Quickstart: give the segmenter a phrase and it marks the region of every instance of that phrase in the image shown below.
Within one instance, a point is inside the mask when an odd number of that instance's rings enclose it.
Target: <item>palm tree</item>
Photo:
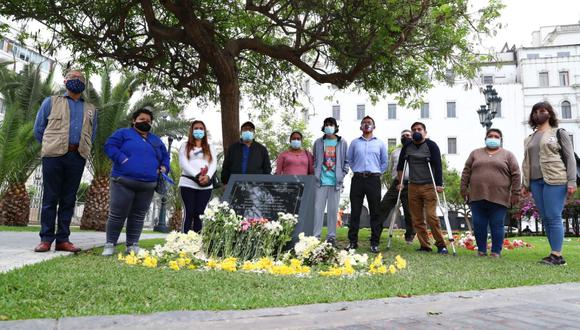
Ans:
[[[130,102],[138,88],[143,87],[144,81],[137,73],[124,73],[116,85],[112,87],[111,78],[112,66],[107,64],[101,72],[101,89],[100,93],[89,85],[86,95],[86,99],[98,108],[98,119],[96,135],[89,161],[88,166],[93,178],[88,191],[81,221],[81,228],[104,231],[108,215],[109,201],[109,177],[112,165],[103,148],[107,138],[117,129],[126,126],[130,123],[130,115],[134,110],[144,107],[149,107],[155,112],[165,104],[162,99],[149,95],[142,96],[134,105]],[[154,130],[159,136],[171,132],[175,134],[184,134],[187,130],[187,123],[181,120],[162,119],[157,121],[154,125]]]
[[[52,86],[53,70],[45,79],[41,79],[39,66],[33,65],[27,65],[19,74],[6,68],[7,63],[1,63],[0,68],[0,92],[4,97],[6,105],[6,110],[4,119],[0,125],[0,176],[0,224],[19,226],[27,226],[29,219],[30,209],[30,199],[25,186],[25,182],[40,162],[40,151],[41,145],[34,139],[33,128],[37,111],[45,97],[53,93]]]

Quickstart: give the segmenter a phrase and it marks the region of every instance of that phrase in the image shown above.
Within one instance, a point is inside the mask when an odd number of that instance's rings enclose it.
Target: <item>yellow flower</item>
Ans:
[[[171,261],[170,261],[168,265],[170,269],[172,269],[176,271],[180,270],[180,268],[177,262],[178,261],[173,260]]]
[[[211,258],[207,261],[206,266],[210,269],[216,269],[218,266],[218,262],[215,260]]]
[[[254,271],[259,269],[257,265],[257,263],[254,263],[250,261],[245,261],[241,268],[241,270],[246,271]]]
[[[391,275],[392,274],[396,273],[397,270],[395,266],[394,265],[390,265],[388,269],[388,271]]]
[[[195,270],[197,267],[194,265],[188,265],[187,268],[191,270]]]
[[[139,263],[139,259],[132,250],[131,253],[125,257],[125,260],[126,264],[132,265],[136,265]]]
[[[118,260],[120,261],[124,261],[124,259],[125,259],[123,254],[122,253],[118,253]]]
[[[272,259],[268,257],[261,257],[257,263],[256,261],[256,265],[257,269],[263,270],[267,270],[271,268],[274,264]]]
[[[399,255],[398,254],[395,258],[395,266],[400,270],[406,268],[407,264],[406,260],[404,259]]]
[[[157,266],[157,262],[158,262],[157,258],[149,256],[146,256],[144,260],[143,261],[143,266],[151,268],[156,268]]]
[[[179,252],[179,257],[181,258],[185,258],[186,257],[186,253],[184,252]]]
[[[220,268],[223,270],[231,272],[236,272],[237,270],[237,258],[230,257],[225,259],[221,262]]]

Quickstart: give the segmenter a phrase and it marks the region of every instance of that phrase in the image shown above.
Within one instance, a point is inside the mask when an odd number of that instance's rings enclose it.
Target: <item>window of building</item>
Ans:
[[[393,138],[389,138],[388,141],[388,150],[392,150],[391,149],[396,147],[397,143],[397,139]]]
[[[388,119],[396,119],[396,104],[388,104]]]
[[[572,118],[571,105],[569,101],[563,101],[561,104],[561,108],[562,118],[565,119],[570,119]]]
[[[484,75],[482,78],[482,83],[485,85],[492,85],[494,82],[494,77],[491,75]]]
[[[447,102],[447,118],[456,118],[456,102]]]
[[[336,119],[338,122],[340,119],[340,105],[333,105],[332,108],[332,117]]]
[[[530,59],[537,59],[539,58],[539,54],[535,53],[529,53],[528,55],[527,53],[527,58]]]
[[[423,103],[421,107],[421,115],[420,115],[422,119],[430,118],[429,117],[429,103]]]
[[[365,106],[364,104],[361,104],[357,105],[357,118],[358,120],[362,120],[365,116]]]
[[[559,52],[557,53],[557,57],[568,57],[570,56],[570,52],[566,51],[567,52]]]
[[[560,71],[559,74],[559,78],[560,86],[569,86],[569,72],[567,71]]]
[[[448,154],[457,154],[457,138],[448,138]]]
[[[548,72],[540,72],[539,75],[539,86],[542,87],[548,87],[549,85],[549,77]]]

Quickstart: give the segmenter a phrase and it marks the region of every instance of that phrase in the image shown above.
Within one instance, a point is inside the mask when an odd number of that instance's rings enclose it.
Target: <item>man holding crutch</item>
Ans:
[[[412,142],[412,132],[408,129],[406,129],[401,132],[401,147],[395,149],[389,156],[389,167],[391,171],[392,180],[392,184],[383,198],[380,205],[380,210],[382,217],[387,218],[391,212],[400,212],[395,208],[398,202],[398,197],[399,193],[398,186],[400,182],[398,179],[397,167],[402,147]],[[403,211],[406,231],[404,236],[407,243],[412,244],[415,234],[408,205],[408,193],[407,189],[408,185],[408,169],[406,169],[403,181],[403,189],[400,194],[401,204],[403,207]],[[389,233],[391,232],[391,228],[389,228]]]
[[[407,160],[409,169],[409,178],[408,191],[409,207],[414,228],[421,246],[418,251],[428,252],[432,251],[429,240],[426,223],[431,227],[431,231],[436,242],[439,254],[448,254],[444,237],[441,230],[440,221],[436,213],[437,201],[437,193],[443,192],[442,168],[440,151],[436,143],[426,138],[427,133],[425,124],[419,122],[414,122],[411,127],[413,143],[406,144],[402,149],[397,167],[399,182],[403,182],[403,171],[405,158]],[[433,189],[433,180],[430,174],[433,174],[435,183],[435,189]],[[428,160],[434,173],[431,173],[428,163]],[[403,184],[399,184],[399,189],[403,188]]]

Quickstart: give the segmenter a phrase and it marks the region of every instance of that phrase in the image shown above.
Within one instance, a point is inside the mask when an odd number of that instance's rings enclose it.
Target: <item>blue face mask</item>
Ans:
[[[204,130],[198,129],[194,129],[192,134],[195,139],[202,139],[205,135],[205,134]]]
[[[414,132],[412,136],[413,140],[417,142],[419,142],[423,140],[423,135],[419,132]]]
[[[488,147],[490,149],[496,149],[500,147],[501,145],[501,140],[496,138],[486,138],[485,141],[486,147]]]
[[[301,140],[292,140],[291,139],[290,144],[293,149],[300,149],[302,145],[301,142]]]
[[[85,89],[85,84],[79,79],[70,79],[66,81],[66,89],[76,94],[82,93]]]
[[[242,131],[241,135],[241,139],[245,142],[252,141],[254,138],[254,133],[251,131]]]
[[[333,126],[325,126],[324,129],[324,133],[328,135],[331,135],[335,133],[335,127]]]

